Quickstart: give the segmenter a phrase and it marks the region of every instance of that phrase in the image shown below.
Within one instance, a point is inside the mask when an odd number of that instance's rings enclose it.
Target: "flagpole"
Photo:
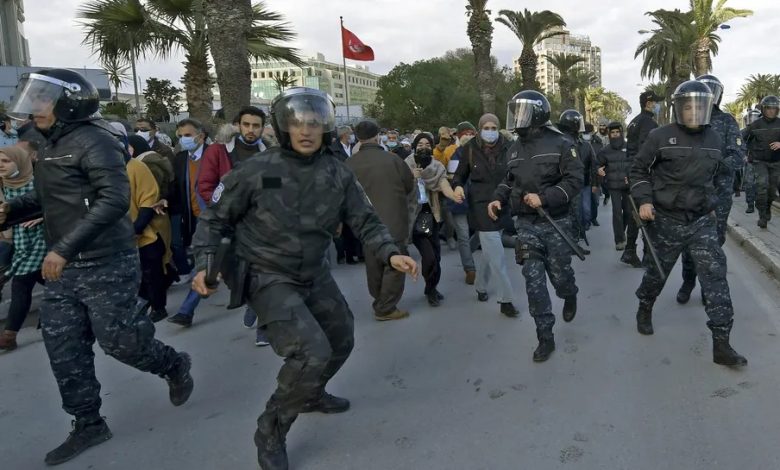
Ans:
[[[350,121],[349,106],[349,96],[347,74],[346,59],[344,54],[343,27],[343,18],[344,17],[340,16],[342,41],[342,54],[344,70],[345,97],[346,103],[347,123],[348,125]]]

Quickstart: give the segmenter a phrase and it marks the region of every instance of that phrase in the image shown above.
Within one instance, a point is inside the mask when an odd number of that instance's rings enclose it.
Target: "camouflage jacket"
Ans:
[[[718,173],[715,178],[715,184],[718,194],[723,194],[729,197],[733,191],[733,183],[734,173],[743,167],[743,160],[745,152],[745,146],[742,138],[741,133],[736,121],[732,115],[725,113],[718,108],[714,108],[713,111],[710,124],[713,131],[720,136],[723,142],[722,151],[723,161],[725,164],[720,167]]]
[[[244,162],[225,176],[213,193],[211,204],[201,215],[193,243],[196,255],[196,270],[205,270],[207,253],[215,251],[222,235],[234,233],[237,256],[248,261],[253,272],[267,274],[283,282],[308,283],[329,266],[327,258],[328,250],[341,222],[347,223],[369,252],[387,264],[391,256],[400,252],[388,230],[381,222],[353,173],[348,167],[328,152],[322,152],[307,158],[294,152],[276,147]]]

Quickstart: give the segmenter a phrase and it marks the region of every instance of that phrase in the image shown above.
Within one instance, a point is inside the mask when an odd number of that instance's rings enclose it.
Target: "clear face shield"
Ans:
[[[507,129],[512,130],[520,128],[530,128],[536,107],[544,106],[542,102],[537,100],[521,99],[508,102],[507,109],[507,114],[506,123]],[[583,124],[583,131],[584,129],[584,122]]]
[[[580,134],[584,134],[586,129],[585,130],[585,126],[584,119],[579,119],[579,127],[578,131]]]
[[[673,102],[676,122],[688,128],[697,128],[709,124],[712,110],[713,95],[710,93],[692,92],[675,96]]]
[[[63,94],[64,89],[70,90],[74,92],[80,91],[79,85],[64,82],[60,80],[40,74],[31,73],[23,76],[16,88],[14,94],[14,98],[9,108],[8,114],[13,118],[21,120],[27,119],[29,115],[34,115],[47,114],[52,112],[58,101]]]
[[[723,87],[721,83],[715,80],[709,79],[701,79],[700,82],[708,86],[713,95],[713,103],[715,104],[719,103],[723,92]]]
[[[746,115],[744,119],[745,119],[745,125],[747,126],[760,119],[761,115],[761,113],[756,110],[750,110]]]
[[[335,111],[330,101],[324,97],[300,94],[291,96],[276,104],[274,110],[276,122],[281,131],[291,133],[322,134],[335,131]]]

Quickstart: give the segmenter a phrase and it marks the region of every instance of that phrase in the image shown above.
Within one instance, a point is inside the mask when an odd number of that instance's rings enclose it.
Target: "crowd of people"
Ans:
[[[646,271],[638,291],[637,331],[652,335],[652,307],[678,257],[683,256],[683,281],[676,300],[687,302],[698,278],[713,337],[713,362],[742,367],[748,362],[730,346],[733,311],[726,278],[725,223],[735,192],[754,183],[759,227],[767,228],[780,177],[780,99],[767,96],[741,132],[734,118],[718,109],[724,86],[710,75],[683,83],[672,96],[675,123],[659,127],[654,118],[659,97],[648,91],[639,96],[642,112],[629,125],[600,118],[595,127],[574,109],[552,118],[548,100],[540,91],[524,90],[509,100],[505,122],[487,112],[475,122],[402,133],[366,118],[353,126],[336,126],[333,102],[325,92],[293,87],[273,99],[269,113],[247,106],[210,138],[205,125],[191,118],[177,122],[174,148],[152,119],[138,118],[132,126],[99,118],[95,87],[75,72],[55,69],[24,76],[10,109],[20,126],[4,116],[0,160],[3,203],[0,207],[2,280],[13,284],[9,315],[0,339],[0,349],[11,350],[29,309],[34,285],[45,284],[39,325],[66,411],[76,417],[74,432],[45,461],[57,465],[112,436],[100,412],[99,384],[94,375],[94,340],[113,358],[166,379],[174,406],[185,403],[193,389],[190,357],[155,339],[153,323],[165,320],[182,327],[191,327],[200,300],[216,291],[207,268],[219,271],[230,290],[230,308],[244,307],[243,326],[256,329],[256,345],[270,345],[285,361],[254,436],[262,469],[287,469],[285,437],[298,414],[314,411],[336,413],[348,410],[349,400],[326,393],[325,386],[348,358],[354,343],[352,313],[332,276],[331,251],[338,264],[364,263],[376,321],[401,320],[410,313],[400,308],[406,275],[423,276],[428,306],[441,306],[442,244],[458,253],[465,284],[473,286],[477,303],[494,299],[501,315],[518,317],[517,292],[512,289],[505,248],[514,248],[514,261],[522,266],[529,312],[535,321],[538,343],[531,359],[546,362],[555,350],[554,315],[547,280],[564,303],[561,317],[568,323],[576,317],[578,289],[570,256],[588,254],[588,230],[598,224],[598,204],[611,202],[614,243],[622,262]],[[168,290],[175,284],[190,287],[176,314],[168,316]],[[636,254],[640,229],[644,229],[644,256]],[[419,255],[419,264],[408,254],[411,244]]]

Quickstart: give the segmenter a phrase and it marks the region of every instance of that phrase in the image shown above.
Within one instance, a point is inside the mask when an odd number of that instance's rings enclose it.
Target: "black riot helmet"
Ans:
[[[534,128],[538,128],[543,126],[549,121],[551,109],[549,102],[543,94],[534,90],[524,90],[513,96],[507,103],[507,118],[506,123],[507,129],[512,130]]]
[[[303,87],[292,87],[277,95],[272,101],[270,107],[271,123],[281,147],[292,150],[290,131],[304,127],[322,134],[322,147],[327,147],[336,134],[335,117],[335,105],[331,97],[325,92],[315,89]]]
[[[756,109],[751,109],[750,108],[744,117],[744,123],[745,127],[746,127],[761,118],[761,112]]]
[[[696,80],[707,85],[712,93],[713,95],[713,101],[714,105],[720,105],[723,93],[724,88],[722,84],[718,78],[713,75],[707,74],[699,76]]]
[[[758,108],[761,112],[762,116],[766,119],[770,119],[771,120],[775,119],[780,111],[780,99],[776,96],[770,95],[764,97],[759,104]],[[778,110],[774,113],[774,117],[769,117],[767,112],[771,109]]]
[[[14,93],[14,97],[8,112],[17,119],[25,119],[32,115],[51,110],[58,120],[67,123],[77,122],[90,120],[99,108],[99,95],[95,86],[78,73],[67,69],[49,69],[31,73],[23,74]]]
[[[679,85],[672,96],[672,100],[676,122],[680,125],[690,129],[697,129],[703,126],[709,125],[713,104],[713,95],[709,87],[705,84],[695,80],[690,80]]]
[[[562,132],[576,136],[580,133],[585,133],[585,125],[583,116],[576,110],[572,109],[568,109],[561,114],[559,120],[558,127]]]

